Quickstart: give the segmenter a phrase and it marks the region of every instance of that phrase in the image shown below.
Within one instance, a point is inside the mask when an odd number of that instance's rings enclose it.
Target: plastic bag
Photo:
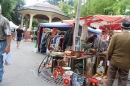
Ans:
[[[6,53],[2,54],[3,56],[3,65],[11,65],[12,63],[12,61],[10,53],[7,54]]]

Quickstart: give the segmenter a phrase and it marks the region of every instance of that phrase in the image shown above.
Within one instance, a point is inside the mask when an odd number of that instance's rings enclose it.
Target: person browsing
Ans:
[[[110,41],[110,43],[108,47],[107,54],[108,52],[108,57],[107,55],[109,62],[110,60],[110,63],[108,71],[108,78],[107,85],[105,86],[113,86],[113,83],[115,79],[116,72],[118,71],[118,86],[126,86],[127,84],[128,75],[130,67],[130,31],[129,33],[130,29],[130,22],[128,21],[123,21],[125,22],[121,23],[122,32],[117,34],[113,35]]]

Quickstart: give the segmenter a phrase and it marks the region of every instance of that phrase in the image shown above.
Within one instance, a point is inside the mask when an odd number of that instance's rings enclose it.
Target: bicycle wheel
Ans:
[[[44,62],[47,57],[48,59],[48,54],[42,61],[38,68],[38,73],[41,73],[42,69],[45,67],[45,63]]]
[[[52,59],[50,55],[48,55],[48,57],[45,63],[45,66],[49,64],[51,60]]]

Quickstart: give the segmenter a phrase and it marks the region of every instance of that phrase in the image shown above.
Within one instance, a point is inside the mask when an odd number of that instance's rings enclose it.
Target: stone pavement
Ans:
[[[34,75],[33,71],[36,66],[39,66],[36,64],[41,63],[41,62],[44,57],[44,55],[39,53],[35,53],[33,52],[34,50],[34,46],[33,48],[34,44],[31,42],[21,42],[20,48],[18,50],[16,47],[16,41],[14,41],[12,40],[11,48],[11,52],[12,60],[13,64],[8,66],[5,66],[5,70],[3,78],[3,82],[1,84],[0,82],[0,86],[52,86],[52,85],[45,82],[41,80],[37,77]],[[116,86],[117,82],[116,80],[114,86]],[[130,84],[126,85],[129,86],[130,86]]]
[[[16,42],[12,40],[11,47],[11,49],[12,63],[13,61],[12,65],[6,66],[5,65],[5,70],[2,83],[0,83],[0,86],[53,86],[51,85],[50,85],[45,82],[44,82],[38,78],[34,75],[33,70],[37,65],[37,63],[40,63],[44,57],[44,55],[42,54],[34,53],[33,50],[34,50],[33,46],[34,46],[32,42],[21,42],[20,48],[18,50],[16,47]]]

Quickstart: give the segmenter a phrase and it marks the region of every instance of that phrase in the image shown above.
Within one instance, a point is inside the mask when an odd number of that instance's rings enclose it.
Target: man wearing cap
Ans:
[[[108,71],[108,79],[107,86],[113,86],[113,83],[115,79],[116,72],[118,71],[118,76],[119,74],[118,81],[118,86],[126,86],[127,84],[128,75],[130,67],[130,32],[129,34],[130,26],[130,22],[128,21],[124,21],[121,25],[122,31],[121,33],[113,35],[110,41],[110,42],[107,52],[108,50],[107,54],[108,52],[108,59],[110,62],[109,68]]]
[[[0,82],[2,82],[3,70],[3,58],[2,54],[5,53],[9,53],[10,51],[11,35],[11,32],[9,22],[7,18],[6,20],[6,18],[2,16],[1,11],[2,13],[1,4],[0,6]]]

